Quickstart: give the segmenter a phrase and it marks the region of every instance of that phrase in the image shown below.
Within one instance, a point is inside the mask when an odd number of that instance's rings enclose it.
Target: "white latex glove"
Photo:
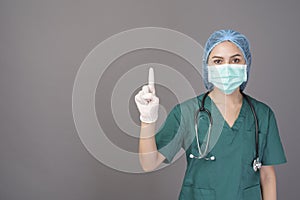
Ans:
[[[150,68],[149,70],[148,85],[144,85],[141,90],[135,97],[135,101],[137,106],[140,113],[140,120],[143,122],[148,123],[152,123],[156,121],[158,117],[159,99],[155,94],[154,79],[154,73],[153,68]]]

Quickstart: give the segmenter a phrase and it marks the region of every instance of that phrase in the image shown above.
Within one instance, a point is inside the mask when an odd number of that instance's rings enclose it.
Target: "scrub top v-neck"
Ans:
[[[186,153],[187,166],[181,189],[179,196],[181,200],[189,199],[214,200],[260,200],[260,187],[259,172],[254,172],[252,165],[253,160],[255,157],[255,124],[251,109],[244,97],[243,99],[239,114],[232,127],[227,123],[211,98],[207,96],[204,106],[211,112],[213,120],[211,136],[209,143],[209,149],[207,157],[213,156],[217,157],[215,161],[208,161],[204,159],[192,159],[188,156],[192,153],[195,157],[199,155],[194,127],[194,113],[199,109],[204,93],[173,107],[162,126],[159,129],[155,137],[157,147],[159,152],[166,157],[163,163],[171,163],[174,157],[182,147]],[[285,163],[286,159],[281,142],[275,117],[273,111],[265,104],[249,96],[257,114],[259,125],[259,154],[263,165],[272,165]],[[201,114],[198,118],[198,131],[201,148],[205,147],[209,121],[206,115]]]
[[[208,94],[207,98],[211,105],[212,106],[215,108],[222,119],[220,120],[224,121],[224,126],[226,126],[226,128],[232,129],[237,128],[235,127],[241,123],[238,123],[242,120],[242,116],[240,115],[243,115],[243,108],[245,107],[244,103],[245,105],[245,101],[244,97],[242,100],[242,104],[240,110],[238,112],[237,117],[233,123],[231,127],[225,119],[221,112],[217,106]]]

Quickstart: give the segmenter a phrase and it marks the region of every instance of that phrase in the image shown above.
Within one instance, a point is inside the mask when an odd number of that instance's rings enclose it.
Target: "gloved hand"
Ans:
[[[159,99],[155,94],[154,79],[154,75],[153,68],[150,68],[149,70],[148,85],[144,85],[141,90],[135,97],[135,101],[137,106],[140,113],[140,120],[143,122],[147,123],[151,123],[155,122],[158,118]]]

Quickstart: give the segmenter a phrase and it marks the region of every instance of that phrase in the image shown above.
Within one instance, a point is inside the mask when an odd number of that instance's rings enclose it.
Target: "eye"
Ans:
[[[238,58],[234,58],[232,61],[232,63],[236,63],[234,64],[239,63],[240,63],[241,60]]]
[[[215,59],[217,60],[213,60],[213,63],[217,65],[217,64],[221,64],[222,62],[222,60],[220,59]]]

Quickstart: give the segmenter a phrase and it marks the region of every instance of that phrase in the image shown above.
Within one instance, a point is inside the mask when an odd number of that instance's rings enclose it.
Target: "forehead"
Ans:
[[[243,54],[239,48],[233,43],[229,41],[224,41],[214,47],[210,53],[210,56],[208,57],[212,57],[213,55],[224,56],[230,56],[236,54],[238,54],[243,55]]]

